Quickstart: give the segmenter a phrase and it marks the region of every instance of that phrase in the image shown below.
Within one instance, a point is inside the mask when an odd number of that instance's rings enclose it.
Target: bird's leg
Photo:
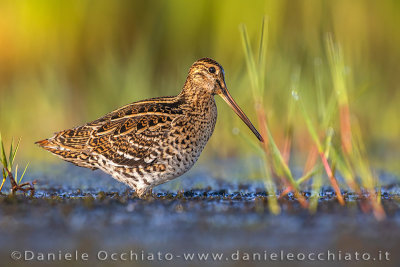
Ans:
[[[149,200],[153,198],[152,189],[150,189],[146,191],[144,199]]]
[[[152,192],[152,188],[145,188],[147,189],[137,190],[137,194],[140,199],[147,200],[151,199],[153,197]]]

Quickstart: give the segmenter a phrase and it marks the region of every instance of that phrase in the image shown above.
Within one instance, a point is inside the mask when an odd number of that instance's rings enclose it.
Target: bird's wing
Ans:
[[[86,159],[96,155],[115,165],[128,166],[132,167],[139,166],[145,166],[152,163],[159,155],[159,143],[173,128],[175,122],[184,116],[184,112],[183,105],[175,97],[168,97],[138,102],[127,105],[100,118],[85,125],[59,132],[53,137],[47,140],[47,145],[40,141],[38,144],[65,159],[78,165],[80,159],[85,164]],[[69,159],[72,155],[80,158],[75,160],[75,158]]]

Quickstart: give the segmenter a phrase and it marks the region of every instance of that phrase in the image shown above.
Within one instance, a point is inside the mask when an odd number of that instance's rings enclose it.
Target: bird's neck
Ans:
[[[179,97],[185,102],[191,106],[200,108],[204,106],[205,105],[215,103],[213,95],[207,92],[209,91],[202,87],[206,86],[206,85],[193,82],[192,80],[188,79],[185,83],[185,84],[181,92],[178,96]]]

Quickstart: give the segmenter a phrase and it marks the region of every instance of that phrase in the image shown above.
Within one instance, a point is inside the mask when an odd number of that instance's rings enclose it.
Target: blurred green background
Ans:
[[[61,1],[13,1],[1,0],[0,5],[0,130],[4,138],[23,137],[19,154],[31,161],[57,159],[34,145],[34,141],[49,137],[56,131],[73,127],[95,119],[122,105],[145,98],[178,94],[183,84],[189,67],[197,58],[210,57],[222,64],[225,70],[228,89],[250,118],[257,124],[252,100],[239,27],[242,22],[246,25],[253,45],[258,45],[261,22],[264,15],[268,15],[269,25],[265,103],[270,127],[278,143],[282,142],[286,128],[285,123],[291,91],[290,87],[293,73],[301,68],[300,88],[311,111],[317,109],[315,83],[320,82],[329,93],[332,89],[325,47],[325,35],[330,32],[342,46],[347,69],[350,106],[352,119],[359,122],[366,145],[375,167],[398,171],[400,126],[399,120],[400,108],[400,30],[400,1],[334,1],[308,0],[250,1],[190,1],[180,0],[158,1]],[[204,153],[218,157],[249,156],[256,152],[231,130],[237,127],[252,139],[251,132],[218,97],[219,117],[214,135]],[[294,126],[294,149],[300,155],[306,155],[312,143],[301,115],[296,113],[299,118]],[[315,71],[321,72],[324,79],[316,82]]]

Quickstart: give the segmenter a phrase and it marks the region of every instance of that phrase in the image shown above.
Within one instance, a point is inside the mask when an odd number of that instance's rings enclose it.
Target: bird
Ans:
[[[61,158],[78,166],[94,170],[99,169],[110,175],[115,179],[134,189],[138,197],[144,199],[152,195],[153,187],[167,182],[180,176],[189,170],[196,162],[214,130],[217,118],[217,108],[214,96],[219,95],[236,113],[257,137],[259,141],[264,142],[263,138],[231,96],[227,89],[224,70],[221,65],[211,58],[201,58],[192,64],[181,92],[175,96],[151,98],[125,105],[107,114],[100,118],[83,125],[55,133],[53,137],[36,142],[39,146]]]

